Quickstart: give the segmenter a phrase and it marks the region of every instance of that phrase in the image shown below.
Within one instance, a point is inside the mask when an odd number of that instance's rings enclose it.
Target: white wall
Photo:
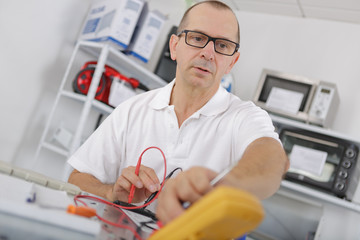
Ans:
[[[308,19],[241,12],[237,13],[240,24],[241,36],[240,59],[233,71],[236,80],[235,93],[245,100],[252,99],[263,67],[307,77],[336,83],[339,91],[340,103],[337,115],[331,128],[336,131],[353,137],[360,141],[360,113],[359,109],[360,103],[360,25],[322,20]]]
[[[67,63],[69,59],[80,27],[85,13],[87,12],[90,0],[31,0],[27,1],[15,0],[10,1],[0,0],[0,62],[1,84],[0,105],[1,113],[0,136],[0,160],[9,162],[23,155],[24,161],[18,163],[26,168],[33,155],[50,108],[53,102]]]

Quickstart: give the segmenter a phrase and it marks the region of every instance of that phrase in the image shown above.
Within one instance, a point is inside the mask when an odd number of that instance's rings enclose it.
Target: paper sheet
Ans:
[[[286,112],[294,114],[296,114],[299,110],[304,94],[297,92],[280,88],[274,87],[273,87],[270,92],[269,96],[266,102],[266,107],[277,109]]]
[[[296,169],[305,171],[314,174],[318,176],[321,176],[327,156],[327,152],[312,149],[297,145],[294,145],[291,153],[289,159],[290,157],[290,167]]]

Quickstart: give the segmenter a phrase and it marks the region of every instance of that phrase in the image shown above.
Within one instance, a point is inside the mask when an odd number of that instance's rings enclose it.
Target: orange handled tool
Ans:
[[[90,218],[91,217],[96,216],[96,210],[93,208],[88,207],[84,206],[79,206],[69,205],[67,209],[67,213],[73,214]]]

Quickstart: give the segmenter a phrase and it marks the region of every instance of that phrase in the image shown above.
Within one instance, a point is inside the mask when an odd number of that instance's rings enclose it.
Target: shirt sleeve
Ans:
[[[118,109],[115,109],[112,114],[110,114],[98,128],[68,160],[68,162],[72,167],[81,172],[87,173],[92,175],[105,184],[114,183],[119,175],[122,156],[121,147],[124,144],[122,134],[126,124],[126,121],[119,121]]]
[[[246,109],[239,110],[234,126],[233,147],[235,155],[235,159],[239,160],[242,156],[246,149],[251,143],[257,139],[264,137],[268,137],[272,138],[276,140],[281,144],[281,142],[278,135],[275,131],[275,129],[271,119],[267,112],[259,107],[255,106],[252,102],[248,102]]]

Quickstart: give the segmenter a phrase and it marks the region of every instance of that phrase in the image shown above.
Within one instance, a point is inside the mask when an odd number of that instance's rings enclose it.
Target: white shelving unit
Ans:
[[[95,99],[96,90],[103,72],[105,64],[110,65],[126,76],[136,78],[150,89],[154,89],[166,85],[166,82],[153,73],[138,64],[130,58],[121,52],[114,46],[110,43],[100,43],[88,41],[79,41],[75,47],[63,78],[53,106],[49,114],[43,133],[36,151],[35,160],[35,166],[40,164],[41,154],[46,150],[61,156],[66,159],[73,154],[76,149],[80,146],[83,137],[85,126],[90,117],[90,112],[94,110],[101,114],[109,115],[113,110],[113,108]],[[81,105],[81,110],[76,112],[79,118],[73,131],[73,137],[69,148],[68,149],[51,140],[51,134],[57,126],[56,121],[65,121],[76,117],[66,115],[60,116],[56,116],[60,103],[64,99]],[[94,59],[96,57],[97,65],[91,83],[88,94],[84,95],[73,92],[71,85],[74,73],[78,72],[80,68],[78,65]],[[63,180],[67,179],[66,166],[63,175]],[[65,108],[73,108],[72,104],[65,104]]]

